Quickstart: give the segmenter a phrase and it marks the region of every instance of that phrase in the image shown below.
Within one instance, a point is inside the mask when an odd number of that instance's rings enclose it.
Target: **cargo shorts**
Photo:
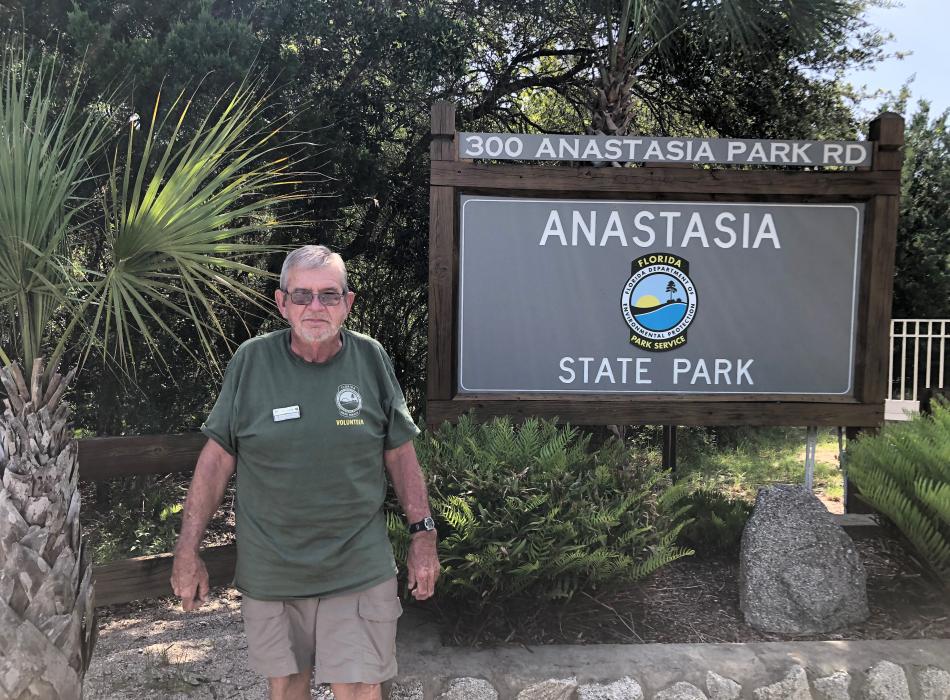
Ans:
[[[397,621],[403,609],[397,595],[396,577],[366,590],[327,597],[266,601],[243,596],[242,611],[248,643],[249,666],[268,678],[286,676],[313,669],[316,683],[381,683],[396,676],[395,642]]]

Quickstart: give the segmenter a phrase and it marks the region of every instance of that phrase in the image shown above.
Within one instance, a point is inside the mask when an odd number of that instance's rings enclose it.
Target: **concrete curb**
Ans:
[[[920,696],[915,679],[917,671],[929,666],[950,670],[950,639],[830,641],[703,644],[565,645],[526,647],[508,647],[480,650],[440,646],[437,628],[408,615],[401,622],[398,644],[399,684],[414,682],[424,688],[423,700],[434,700],[457,677],[485,678],[497,691],[499,700],[507,700],[533,684],[549,679],[576,679],[577,683],[609,683],[628,676],[639,682],[647,699],[676,683],[686,681],[705,691],[709,670],[742,685],[741,698],[754,698],[752,691],[781,681],[795,665],[803,667],[811,681],[843,671],[852,675],[851,697],[864,697],[866,671],[882,661],[889,661],[905,669],[914,699]]]

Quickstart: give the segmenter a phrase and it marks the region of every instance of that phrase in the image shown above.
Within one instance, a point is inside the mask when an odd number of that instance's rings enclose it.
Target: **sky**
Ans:
[[[850,72],[844,78],[857,87],[865,84],[869,90],[884,89],[897,93],[904,82],[912,75],[916,76],[910,87],[911,92],[910,109],[914,113],[918,98],[931,101],[931,116],[937,115],[950,106],[950,37],[947,32],[950,21],[950,0],[901,0],[901,7],[885,8],[871,7],[865,15],[872,24],[892,34],[894,38],[887,46],[888,53],[913,52],[903,59],[889,58],[871,70]],[[882,99],[870,99],[861,106],[869,112],[876,112]]]

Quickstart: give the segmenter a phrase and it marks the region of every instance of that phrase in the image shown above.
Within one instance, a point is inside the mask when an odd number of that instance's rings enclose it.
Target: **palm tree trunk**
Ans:
[[[78,446],[67,424],[70,411],[62,396],[76,370],[64,377],[56,373],[45,383],[42,359],[35,360],[29,387],[16,363],[0,369],[0,379],[6,391],[5,410],[0,419],[0,641],[0,697],[19,700],[80,698],[83,678],[97,637],[91,563],[82,546],[79,523]]]
[[[598,67],[600,81],[591,88],[591,108],[592,120],[589,130],[591,134],[599,135],[620,136],[627,136],[634,116],[635,98],[632,88],[636,77],[624,56],[619,55],[617,65],[606,64]]]

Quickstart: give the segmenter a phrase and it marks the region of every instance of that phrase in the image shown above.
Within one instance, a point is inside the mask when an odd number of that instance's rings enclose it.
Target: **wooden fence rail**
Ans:
[[[170,552],[112,562],[94,567],[96,606],[102,606],[142,599],[172,595],[169,579],[171,575],[173,556]],[[206,548],[201,555],[207,567],[211,586],[227,585],[232,581],[236,559],[236,549],[234,543]]]
[[[190,434],[119,437],[87,438],[79,441],[79,462],[80,478],[89,481],[97,481],[119,477],[186,472],[193,469],[198,455],[206,440],[200,432]],[[172,594],[169,582],[172,564],[172,553],[163,553],[111,562],[93,567],[96,583],[96,604],[101,606]],[[233,544],[205,548],[202,555],[208,569],[211,586],[225,585],[232,581],[237,552]]]
[[[125,476],[172,473],[192,470],[200,451],[207,439],[202,433],[122,437],[104,437],[83,439],[79,441],[79,457],[80,479],[95,481]]]

